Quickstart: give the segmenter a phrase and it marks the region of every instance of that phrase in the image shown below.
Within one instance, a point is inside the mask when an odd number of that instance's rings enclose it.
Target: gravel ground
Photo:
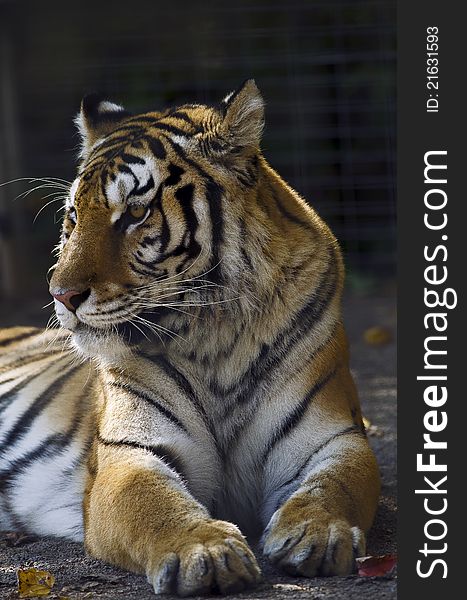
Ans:
[[[396,350],[395,340],[396,322],[395,296],[392,290],[387,290],[384,296],[348,297],[345,302],[345,315],[347,330],[351,341],[352,367],[359,388],[364,414],[371,424],[369,439],[379,462],[383,483],[379,510],[368,540],[367,554],[376,555],[396,552]],[[54,592],[49,598],[120,600],[125,599],[152,600],[154,596],[145,577],[133,575],[86,556],[81,545],[56,539],[13,538],[4,532],[0,537],[0,599],[18,598],[16,590],[16,571],[18,567],[32,566],[49,571],[56,577]],[[396,574],[379,577],[316,578],[312,579],[284,577],[259,558],[263,569],[264,581],[257,589],[234,596],[247,600],[261,599],[282,600],[308,599],[313,600],[372,600],[376,598],[383,600],[396,598]],[[14,307],[0,304],[0,325],[38,323],[37,315],[29,308],[18,305]],[[370,345],[363,339],[363,332],[373,326],[386,327],[394,339],[382,345]]]

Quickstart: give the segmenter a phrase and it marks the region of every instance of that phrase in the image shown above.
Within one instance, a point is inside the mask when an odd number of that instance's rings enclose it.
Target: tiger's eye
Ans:
[[[129,213],[133,219],[141,219],[145,216],[147,209],[146,207],[139,205],[133,205],[128,208]]]

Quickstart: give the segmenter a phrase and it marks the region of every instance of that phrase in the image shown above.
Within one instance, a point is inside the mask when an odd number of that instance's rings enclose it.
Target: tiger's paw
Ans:
[[[347,521],[337,518],[326,511],[315,506],[301,507],[294,507],[294,498],[281,508],[274,513],[263,535],[263,552],[272,563],[290,575],[310,577],[339,575],[344,576],[353,572],[355,568],[355,558],[365,555],[365,535],[358,527],[351,527]]]
[[[173,550],[165,552],[148,572],[148,580],[153,586],[156,594],[176,594],[183,597],[218,592],[225,594],[236,593],[255,585],[259,582],[261,575],[254,555],[237,527],[225,521],[208,520],[204,521],[185,532],[180,540],[173,545]]]

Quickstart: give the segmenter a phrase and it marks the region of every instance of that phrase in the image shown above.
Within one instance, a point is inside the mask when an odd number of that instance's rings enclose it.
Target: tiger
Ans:
[[[349,351],[341,314],[344,265],[337,240],[315,210],[271,168],[260,149],[264,120],[264,99],[252,79],[215,105],[189,104],[133,116],[125,108],[95,93],[84,97],[76,122],[81,138],[79,168],[66,196],[62,231],[50,286],[59,329],[9,328],[0,333],[0,527],[83,541],[88,554],[119,567],[146,575],[156,594],[192,595],[239,592],[262,581],[254,549],[291,576],[343,576],[354,572],[355,558],[365,553],[365,538],[374,518],[380,490],[379,468],[367,440],[356,388],[349,367]]]

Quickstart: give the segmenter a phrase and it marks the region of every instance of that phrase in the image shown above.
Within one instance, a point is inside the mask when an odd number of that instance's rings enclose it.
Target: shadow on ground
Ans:
[[[396,323],[395,298],[392,292],[384,296],[348,297],[345,302],[345,321],[351,344],[352,368],[359,390],[364,414],[372,424],[369,439],[379,462],[383,483],[380,503],[375,522],[368,539],[367,554],[376,555],[396,552],[396,511],[396,347],[395,343]],[[18,567],[32,566],[50,571],[55,577],[54,593],[49,598],[120,600],[125,599],[151,600],[155,597],[145,577],[134,575],[112,567],[86,556],[81,545],[54,539],[24,539],[16,547],[7,535],[0,535],[0,598],[7,600],[17,598],[15,573]],[[298,599],[319,600],[331,599],[336,600],[383,600],[396,598],[396,578],[394,574],[383,577],[359,577],[299,579],[283,576],[260,559],[265,581],[255,590],[236,595],[235,598],[249,599],[294,600]],[[20,324],[37,324],[47,320],[43,317],[39,321],[36,314],[21,307],[0,306],[0,325]],[[367,345],[362,335],[366,329],[374,326],[387,327],[394,337],[390,342],[380,346]]]

